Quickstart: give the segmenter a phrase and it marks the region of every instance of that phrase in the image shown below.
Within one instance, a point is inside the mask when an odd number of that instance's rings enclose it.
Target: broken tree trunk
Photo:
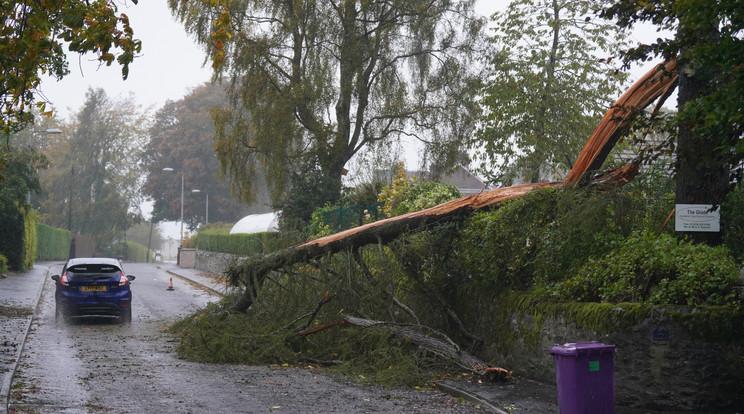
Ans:
[[[229,268],[227,272],[233,285],[244,284],[245,292],[234,305],[235,310],[246,311],[253,302],[252,292],[257,292],[266,276],[272,271],[347,249],[355,249],[369,244],[386,243],[411,230],[435,224],[462,219],[476,210],[495,207],[505,201],[519,198],[537,189],[554,188],[569,186],[594,185],[600,187],[609,187],[622,185],[629,181],[638,172],[638,163],[632,163],[593,178],[593,173],[599,169],[616,143],[629,128],[635,116],[659,98],[665,99],[677,83],[676,63],[674,59],[657,66],[632,85],[607,112],[581,151],[574,165],[563,182],[525,184],[492,190],[450,201],[431,208],[377,221],[314,240],[257,258],[246,259],[243,263]]]
[[[348,315],[344,315],[343,319],[338,320],[315,326],[297,333],[301,336],[308,336],[334,327],[353,326],[364,328],[380,327],[387,330],[397,337],[409,342],[416,346],[451,362],[477,375],[490,375],[497,374],[502,377],[509,377],[511,373],[503,368],[492,367],[478,358],[462,350],[451,340],[441,333],[444,339],[437,339],[420,331],[417,326],[397,324],[381,321],[360,318]]]

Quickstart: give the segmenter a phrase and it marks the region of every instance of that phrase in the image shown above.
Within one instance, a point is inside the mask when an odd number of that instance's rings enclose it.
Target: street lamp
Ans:
[[[205,193],[206,201],[205,221],[205,225],[208,225],[208,218],[209,198],[208,193]],[[191,192],[194,193],[199,193],[202,192],[198,189],[192,189]]]
[[[184,218],[184,175],[182,171],[181,176],[181,185],[180,208],[180,219],[181,223],[180,230],[180,237],[179,246],[182,246],[183,242],[183,238],[184,230],[183,232]],[[161,170],[164,172],[175,172],[175,169],[170,167],[166,167]]]

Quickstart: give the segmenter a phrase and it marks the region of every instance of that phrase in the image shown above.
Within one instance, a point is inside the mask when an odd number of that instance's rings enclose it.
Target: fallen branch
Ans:
[[[442,333],[434,331],[443,337],[443,341],[423,333],[419,330],[420,326],[359,318],[345,314],[343,319],[328,322],[300,332],[298,335],[305,336],[318,333],[334,327],[353,326],[364,328],[382,328],[387,330],[397,337],[407,341],[431,353],[456,364],[462,368],[475,374],[489,378],[507,378],[511,377],[511,372],[505,369],[497,367],[492,367],[483,361],[459,348],[456,343]]]

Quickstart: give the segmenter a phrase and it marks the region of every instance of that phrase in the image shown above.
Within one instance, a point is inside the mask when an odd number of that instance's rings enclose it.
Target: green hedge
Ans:
[[[67,258],[70,250],[71,234],[68,230],[60,228],[53,227],[39,222],[36,227],[37,231],[37,260],[63,260]]]
[[[8,272],[8,261],[6,257],[4,255],[0,254],[0,275]]]
[[[36,259],[37,253],[37,233],[38,215],[35,210],[29,208],[28,210],[24,211],[23,216],[24,220],[23,257],[23,269],[30,269],[33,265]]]
[[[198,233],[193,239],[194,245],[197,249],[216,252],[228,253],[243,256],[249,256],[267,253],[282,247],[282,243],[278,233],[268,233],[268,232],[249,234],[235,234],[231,235],[223,231],[217,230],[205,230]]]
[[[127,240],[126,243],[126,251],[125,260],[132,262],[148,262],[148,251],[147,247],[139,243],[133,241]],[[152,249],[149,252],[149,261],[152,261],[153,255]]]

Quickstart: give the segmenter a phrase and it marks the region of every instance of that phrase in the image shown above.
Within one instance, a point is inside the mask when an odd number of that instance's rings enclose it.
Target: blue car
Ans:
[[[130,287],[130,282],[136,279],[134,275],[125,275],[120,260],[112,258],[74,258],[67,261],[63,268],[62,274],[50,276],[56,283],[55,299],[56,303],[55,320],[62,318],[66,320],[76,317],[117,317],[123,323],[131,323],[131,309],[132,293]]]

